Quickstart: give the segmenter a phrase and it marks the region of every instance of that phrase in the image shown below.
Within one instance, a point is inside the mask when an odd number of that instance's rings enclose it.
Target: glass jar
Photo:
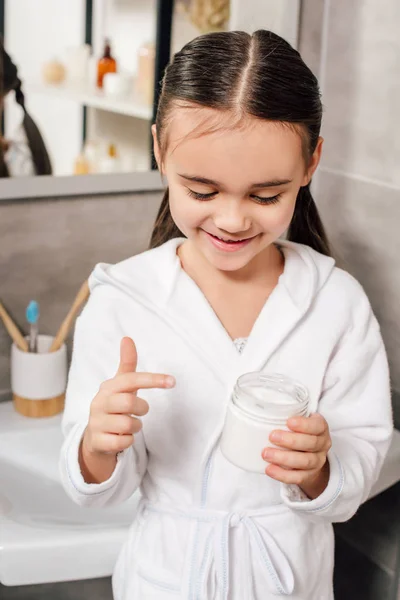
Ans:
[[[309,397],[307,389],[299,383],[285,376],[278,374],[269,374],[261,372],[243,374],[237,381],[231,398],[228,407],[220,444],[221,451],[228,460],[237,466],[248,471],[264,473],[268,463],[262,458],[262,452],[265,447],[274,445],[269,440],[269,436],[273,430],[288,430],[286,423],[290,417],[299,416],[308,416]]]

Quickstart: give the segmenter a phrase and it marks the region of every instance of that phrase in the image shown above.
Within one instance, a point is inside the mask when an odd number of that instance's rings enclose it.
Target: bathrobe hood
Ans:
[[[176,238],[159,247],[152,249],[114,265],[103,263],[97,264],[91,275],[89,282],[92,291],[99,285],[110,285],[120,289],[125,293],[140,297],[145,295],[156,305],[160,307],[167,303],[176,278],[181,268],[179,259],[176,254],[177,247],[184,242],[186,238]],[[307,246],[279,239],[279,244],[284,253],[286,262],[284,272],[280,278],[279,283],[285,287],[292,302],[300,312],[306,311],[333,271],[335,264],[334,259],[320,254]],[[153,295],[157,288],[157,296]]]

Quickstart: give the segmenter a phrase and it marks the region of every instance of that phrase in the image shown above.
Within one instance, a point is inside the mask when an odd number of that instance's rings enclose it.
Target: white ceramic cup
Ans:
[[[60,349],[54,352],[49,352],[53,340],[53,336],[43,335],[38,335],[38,352],[36,353],[22,351],[13,343],[11,350],[11,388],[13,393],[17,396],[31,400],[43,400],[55,398],[65,393],[67,378],[67,351],[64,343]]]
[[[131,91],[133,81],[132,76],[124,74],[118,73],[105,73],[103,81],[103,91],[106,96],[121,98],[129,95]]]

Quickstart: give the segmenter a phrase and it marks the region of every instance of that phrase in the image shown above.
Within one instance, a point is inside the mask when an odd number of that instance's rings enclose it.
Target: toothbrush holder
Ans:
[[[59,350],[49,352],[54,337],[46,335],[39,335],[37,342],[37,353],[21,351],[14,343],[11,349],[11,385],[14,407],[17,412],[25,416],[34,418],[49,417],[62,412],[64,406],[67,377],[67,351],[64,343]]]

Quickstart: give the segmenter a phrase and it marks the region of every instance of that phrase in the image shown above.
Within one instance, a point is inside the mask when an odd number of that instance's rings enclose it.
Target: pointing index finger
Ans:
[[[132,372],[128,373],[123,373],[116,376],[112,381],[112,393],[127,392],[135,392],[140,389],[163,388],[171,388],[175,386],[175,378],[166,374],[139,372]]]

